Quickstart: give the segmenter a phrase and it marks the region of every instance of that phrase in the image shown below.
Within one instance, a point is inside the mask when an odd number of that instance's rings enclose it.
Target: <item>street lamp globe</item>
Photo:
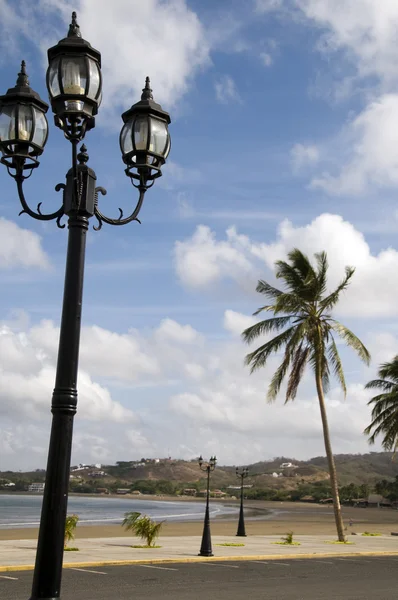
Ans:
[[[169,114],[163,110],[161,106],[154,101],[149,77],[147,77],[140,101],[135,104],[121,116],[124,122],[120,137],[120,144],[123,160],[127,166],[126,173],[129,177],[147,182],[161,176],[161,167],[165,162],[170,151],[171,143],[168,127],[170,120]]]
[[[52,109],[55,115],[55,124],[68,134],[70,133],[70,122],[77,119],[85,124],[85,129],[91,129],[94,125],[94,117],[97,113],[102,97],[101,53],[90,46],[92,45],[81,37],[80,28],[76,21],[76,13],[74,12],[67,37],[61,40],[54,46],[48,50],[48,57],[49,63],[46,79]]]
[[[1,162],[10,168],[14,168],[17,162],[23,164],[23,169],[31,169],[38,166],[37,157],[42,154],[48,137],[48,124],[45,114],[48,110],[48,106],[35,91],[30,88],[26,68],[25,61],[21,61],[21,68],[15,87],[9,89],[6,94],[0,97],[0,148],[2,155]]]

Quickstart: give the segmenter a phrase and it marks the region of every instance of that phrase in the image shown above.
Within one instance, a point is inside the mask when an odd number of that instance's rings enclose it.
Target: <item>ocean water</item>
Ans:
[[[125,512],[137,511],[147,515],[156,520],[190,521],[203,519],[205,506],[204,502],[188,502],[174,501],[170,502],[145,500],[138,498],[133,499],[124,497],[119,498],[70,496],[68,502],[68,514],[79,514],[79,523],[86,525],[117,524],[122,522]],[[42,500],[42,495],[26,495],[0,494],[0,529],[11,528],[34,527],[39,525]],[[212,518],[228,514],[236,514],[238,507],[210,503],[210,510]]]

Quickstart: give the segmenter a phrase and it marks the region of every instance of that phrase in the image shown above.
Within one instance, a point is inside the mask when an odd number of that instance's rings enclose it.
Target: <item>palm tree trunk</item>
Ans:
[[[332,495],[335,520],[338,538],[338,541],[343,542],[345,541],[344,528],[342,517],[338,488],[337,475],[334,458],[332,451],[325,401],[322,382],[322,377],[318,366],[316,374],[316,384],[318,397],[320,408],[323,429],[325,449],[328,463],[330,477],[331,491]]]

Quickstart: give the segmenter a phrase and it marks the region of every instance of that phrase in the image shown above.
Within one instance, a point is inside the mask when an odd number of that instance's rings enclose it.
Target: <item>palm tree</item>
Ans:
[[[382,393],[374,397],[367,403],[373,407],[371,415],[372,421],[370,425],[364,430],[365,434],[369,435],[369,441],[372,445],[380,434],[383,436],[382,443],[384,450],[396,452],[398,445],[398,356],[395,356],[391,362],[387,362],[381,365],[378,371],[379,379],[370,381],[365,387],[367,389],[378,389]]]
[[[370,354],[360,340],[347,328],[332,317],[331,312],[338,302],[341,294],[347,288],[355,270],[346,266],[344,278],[333,292],[326,294],[328,265],[326,252],[315,253],[316,266],[314,267],[306,256],[297,248],[288,253],[288,262],[276,261],[276,277],[284,282],[286,291],[282,291],[261,280],[258,283],[256,290],[267,297],[270,303],[263,306],[253,314],[257,315],[263,312],[273,313],[274,317],[259,322],[245,330],[242,335],[245,342],[249,343],[261,336],[273,332],[281,332],[246,356],[246,364],[251,365],[251,372],[265,366],[270,355],[279,351],[284,347],[283,360],[273,376],[268,389],[267,399],[270,403],[275,400],[288,373],[285,402],[295,399],[302,376],[307,364],[312,368],[314,374],[321,415],[326,453],[328,462],[338,540],[345,541],[338,490],[337,474],[331,444],[325,402],[325,395],[329,388],[331,372],[336,378],[346,396],[346,386],[343,368],[335,340],[336,335],[352,348],[365,363],[369,364]]]

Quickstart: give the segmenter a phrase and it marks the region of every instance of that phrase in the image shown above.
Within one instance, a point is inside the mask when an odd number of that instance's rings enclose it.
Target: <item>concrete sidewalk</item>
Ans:
[[[64,566],[82,566],[110,564],[114,563],[125,564],[137,562],[188,562],[208,560],[236,560],[321,557],[396,554],[398,555],[398,537],[393,536],[367,537],[357,535],[349,537],[350,544],[334,544],[335,538],[326,536],[297,536],[296,540],[300,546],[275,544],[280,541],[280,536],[250,536],[246,538],[238,538],[234,536],[216,536],[212,538],[214,558],[198,557],[201,541],[201,537],[159,537],[158,544],[162,547],[153,549],[131,548],[131,544],[141,544],[141,540],[134,538],[89,538],[76,540],[74,544],[79,548],[79,552],[64,552]],[[28,569],[33,567],[35,559],[36,540],[7,540],[0,542],[0,571]],[[225,543],[243,543],[245,546],[219,546]]]

